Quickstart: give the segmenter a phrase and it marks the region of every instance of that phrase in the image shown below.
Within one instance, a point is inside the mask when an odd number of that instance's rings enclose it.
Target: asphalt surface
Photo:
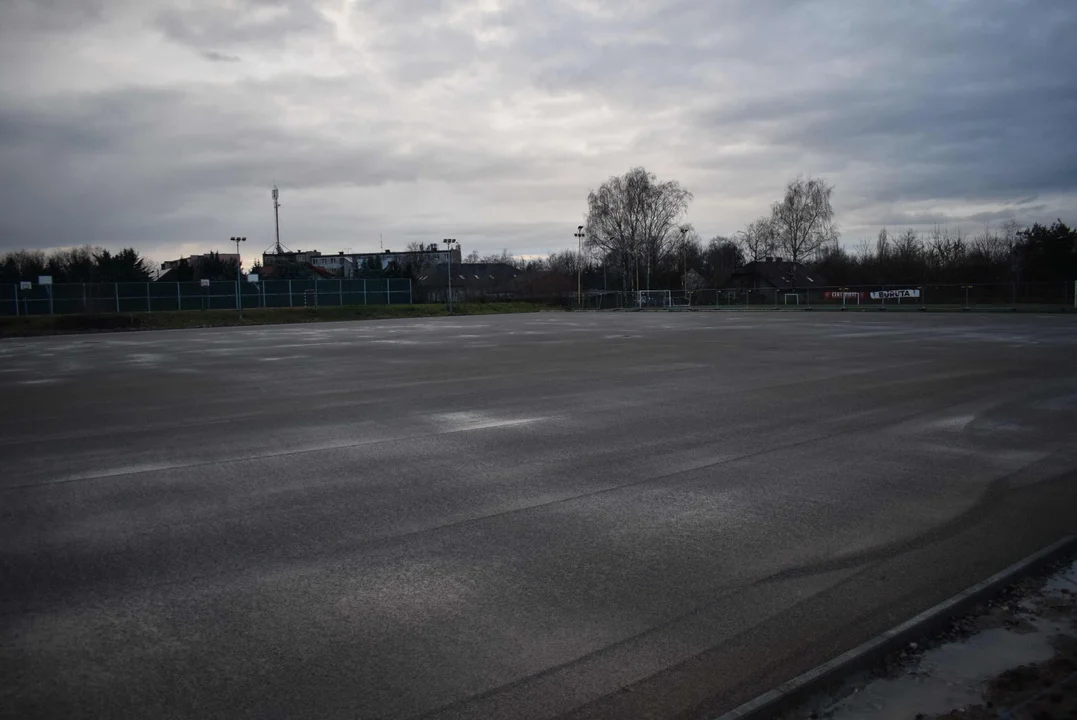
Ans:
[[[0,340],[0,714],[19,718],[406,718],[700,717],[735,706],[1077,529],[1077,320],[1073,316],[657,313],[541,314]]]

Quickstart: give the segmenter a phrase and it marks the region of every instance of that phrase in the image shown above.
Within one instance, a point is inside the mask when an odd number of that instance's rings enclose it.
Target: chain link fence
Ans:
[[[207,282],[70,283],[49,285],[31,284],[0,284],[0,315],[28,315],[186,311],[217,309],[236,309],[369,305],[412,304],[411,279],[400,279],[310,280],[284,280],[251,282],[219,281]]]
[[[1053,310],[1077,308],[1075,297],[1077,282],[1066,281],[1043,283],[956,284],[840,286],[812,288],[733,288],[696,290],[688,294],[690,305],[696,308],[784,308],[855,309],[859,308],[894,309],[1036,309]]]

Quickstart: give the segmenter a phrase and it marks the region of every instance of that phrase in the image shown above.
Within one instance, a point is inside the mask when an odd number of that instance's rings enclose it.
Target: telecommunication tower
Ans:
[[[279,199],[279,190],[275,184],[272,189],[272,196],[275,214],[276,236],[275,253],[280,256],[283,252],[282,246],[280,241],[279,224],[279,210],[280,206]]]

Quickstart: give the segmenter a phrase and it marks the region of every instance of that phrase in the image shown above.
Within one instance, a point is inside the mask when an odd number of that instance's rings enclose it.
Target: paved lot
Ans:
[[[1064,316],[821,314],[553,314],[63,337],[0,342],[0,714],[6,717],[399,718],[697,717],[731,707],[1077,528],[1077,319]]]

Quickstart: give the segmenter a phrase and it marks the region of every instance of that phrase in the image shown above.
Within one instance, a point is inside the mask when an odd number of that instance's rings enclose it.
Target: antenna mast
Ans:
[[[280,203],[278,202],[279,196],[279,191],[275,183],[272,190],[272,197],[274,206],[276,230],[276,236],[275,253],[280,256],[283,252],[280,241],[279,226],[279,211]]]

